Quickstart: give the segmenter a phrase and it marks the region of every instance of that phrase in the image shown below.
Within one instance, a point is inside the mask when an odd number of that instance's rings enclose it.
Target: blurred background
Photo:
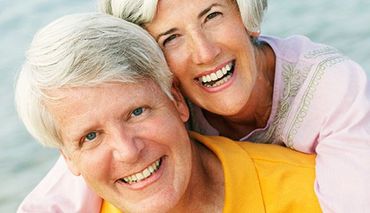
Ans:
[[[24,59],[24,54],[37,30],[44,26],[53,20],[63,15],[78,12],[96,11],[96,0],[34,0],[30,1],[18,0],[0,0],[0,139],[0,212],[15,212],[17,207],[22,200],[36,185],[52,166],[58,157],[58,152],[52,149],[44,148],[35,142],[26,131],[16,114],[13,101],[15,76],[20,69]],[[262,29],[262,33],[284,37],[296,34],[303,34],[309,37],[314,41],[328,44],[335,47],[361,65],[370,76],[370,0],[341,0],[333,1],[313,0],[307,1],[277,0],[269,2],[269,8]]]

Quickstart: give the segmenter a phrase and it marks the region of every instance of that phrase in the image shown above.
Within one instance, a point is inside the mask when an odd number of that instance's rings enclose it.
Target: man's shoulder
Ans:
[[[241,142],[239,141],[234,141],[225,137],[219,136],[205,136],[191,131],[191,136],[197,140],[204,144],[215,152],[217,152],[220,156],[223,152],[225,155],[229,154],[234,156],[237,155],[243,155],[246,157],[251,159],[254,163],[263,164],[273,164],[275,165],[280,164],[280,166],[287,165],[297,167],[307,168],[314,169],[315,165],[315,159],[316,155],[302,153],[280,145],[254,143],[246,141]]]
[[[284,165],[296,167],[311,168],[312,170],[315,166],[315,161],[316,155],[303,153],[281,145],[271,144],[264,144],[248,142],[236,142],[237,145],[246,152],[255,163],[271,164],[283,166]]]

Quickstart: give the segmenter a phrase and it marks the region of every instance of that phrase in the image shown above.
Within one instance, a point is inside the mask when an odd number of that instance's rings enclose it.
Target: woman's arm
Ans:
[[[96,213],[100,212],[101,202],[101,198],[89,189],[81,177],[74,176],[68,169],[64,160],[61,156],[54,166],[44,178],[28,196],[23,201],[18,208],[17,213],[29,213],[52,212],[67,212]]]
[[[334,72],[327,73],[323,80],[323,84],[331,84],[326,87],[332,94],[323,103],[329,105],[328,111],[324,117],[322,125],[317,140],[317,145],[315,150],[317,154],[316,165],[316,175],[315,190],[320,202],[322,208],[324,212],[368,212],[370,208],[370,119],[370,87],[368,78],[358,65],[349,61],[344,67],[340,67]]]

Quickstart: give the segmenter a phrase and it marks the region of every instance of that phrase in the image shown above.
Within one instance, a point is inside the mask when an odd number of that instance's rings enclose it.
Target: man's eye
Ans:
[[[97,135],[97,132],[91,132],[87,134],[84,138],[84,142],[94,141],[92,140],[96,139]]]
[[[138,116],[142,114],[145,110],[143,107],[138,107],[140,108],[137,108],[132,111],[132,115],[134,116]]]
[[[220,12],[213,12],[209,14],[208,14],[205,19],[207,19],[204,21],[208,21],[221,15],[223,14]]]

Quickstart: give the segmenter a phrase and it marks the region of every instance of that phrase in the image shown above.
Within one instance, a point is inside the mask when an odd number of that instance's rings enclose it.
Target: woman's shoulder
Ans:
[[[277,54],[276,69],[274,89],[273,110],[269,129],[271,134],[264,134],[279,141],[283,141],[287,146],[294,147],[298,150],[311,153],[318,134],[326,120],[342,115],[347,111],[366,111],[369,100],[370,89],[367,75],[359,65],[342,54],[334,48],[327,45],[315,43],[303,36],[295,36],[284,39],[269,37],[266,40],[272,47]]]
[[[273,50],[276,56],[277,60],[281,60],[286,62],[295,63],[318,63],[325,58],[331,55],[336,54],[341,54],[337,49],[331,46],[313,41],[309,38],[303,35],[293,35],[285,38],[281,38],[272,36],[264,36],[264,35],[259,38],[263,41],[269,44]]]
[[[281,38],[269,36],[261,36],[261,40],[265,41],[271,46],[275,53],[276,57],[276,75],[277,79],[286,82],[295,82],[294,80],[299,81],[298,87],[302,89],[307,88],[317,87],[321,84],[321,87],[333,86],[348,87],[356,84],[361,85],[368,84],[368,77],[362,67],[335,48],[324,44],[314,42],[302,35],[296,35],[286,38]],[[345,88],[349,91],[353,91],[349,88]],[[280,85],[278,80],[277,84]],[[287,89],[283,87],[281,89]]]

